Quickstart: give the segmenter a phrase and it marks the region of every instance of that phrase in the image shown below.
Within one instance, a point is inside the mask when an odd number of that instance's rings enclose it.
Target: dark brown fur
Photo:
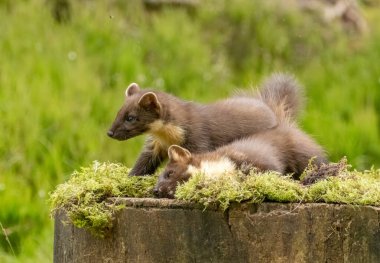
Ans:
[[[169,161],[164,171],[159,177],[158,182],[154,191],[157,196],[172,198],[174,194],[177,184],[187,181],[191,175],[188,168],[190,165],[199,169],[203,161],[214,161],[226,158],[234,164],[235,168],[244,172],[249,172],[251,168],[255,168],[261,171],[272,170],[284,174],[289,173],[293,174],[294,178],[298,179],[309,163],[310,159],[314,157],[313,161],[317,168],[322,164],[327,162],[324,151],[317,143],[306,134],[297,128],[294,124],[283,122],[278,127],[252,135],[246,138],[235,141],[212,152],[197,154],[191,154],[188,150],[175,146],[169,148]]]
[[[264,89],[250,96],[246,95],[236,97],[206,105],[183,101],[178,98],[166,93],[156,91],[142,90],[135,84],[131,84],[126,93],[125,103],[119,111],[108,133],[110,137],[119,140],[126,140],[147,132],[149,136],[143,150],[131,172],[131,175],[139,175],[152,174],[167,156],[167,150],[170,145],[177,144],[189,149],[193,153],[206,152],[241,138],[276,127],[279,123],[278,106],[285,104],[292,108],[292,104],[297,100],[298,85],[286,75],[277,74],[267,81]],[[272,96],[272,94],[284,94],[283,88],[287,90],[284,96]],[[127,117],[131,117],[129,122]]]
[[[339,176],[342,172],[346,170],[350,167],[347,163],[347,159],[343,158],[337,163],[330,163],[319,166],[311,164],[306,170],[304,176],[304,178],[300,181],[304,185],[310,185],[315,183],[321,180],[331,177]]]

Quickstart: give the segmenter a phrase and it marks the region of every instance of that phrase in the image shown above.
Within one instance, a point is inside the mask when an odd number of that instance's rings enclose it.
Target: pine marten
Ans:
[[[222,176],[224,173],[239,170],[247,174],[253,167],[260,171],[276,171],[282,174],[292,173],[294,178],[298,179],[309,163],[310,159],[314,157],[313,163],[318,166],[327,162],[324,150],[312,139],[306,134],[299,129],[292,123],[281,123],[276,127],[235,141],[210,152],[204,153],[193,154],[188,150],[177,145],[170,146],[168,150],[169,161],[165,169],[160,175],[157,183],[154,189],[154,194],[158,197],[162,197],[173,198],[178,183],[186,182],[194,173],[203,173],[209,177]]]
[[[302,100],[298,83],[293,77],[285,74],[274,74],[264,82],[259,90],[250,94],[240,94],[230,98],[206,105],[184,101],[167,93],[140,89],[138,85],[133,83],[127,88],[125,102],[119,111],[111,127],[107,133],[111,138],[119,140],[126,140],[144,133],[149,134],[142,152],[129,175],[143,175],[152,174],[167,156],[169,146],[174,144],[179,145],[194,153],[200,153],[209,151],[238,139],[277,127],[279,123],[278,118],[277,107],[286,108],[291,118],[295,118]]]

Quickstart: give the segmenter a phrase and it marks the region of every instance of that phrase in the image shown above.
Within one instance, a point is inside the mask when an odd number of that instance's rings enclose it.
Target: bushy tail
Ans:
[[[257,97],[268,105],[274,112],[277,116],[280,122],[285,121],[293,121],[295,120],[303,105],[304,99],[303,92],[298,82],[292,75],[280,73],[273,74],[265,80],[258,91]]]

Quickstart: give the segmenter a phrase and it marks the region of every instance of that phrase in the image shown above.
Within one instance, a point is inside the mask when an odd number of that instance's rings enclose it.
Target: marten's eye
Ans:
[[[126,119],[127,122],[131,122],[136,120],[136,117],[134,116],[127,116]]]
[[[166,172],[164,177],[167,179],[171,178],[170,177],[173,173],[173,171],[170,171]]]

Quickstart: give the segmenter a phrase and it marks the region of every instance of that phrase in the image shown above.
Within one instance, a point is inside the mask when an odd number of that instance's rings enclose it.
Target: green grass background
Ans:
[[[50,1],[38,0],[24,0],[20,1],[0,0],[0,221],[3,228],[0,232],[0,262],[52,262],[53,228],[46,199],[48,194],[58,184],[66,180],[72,171],[95,160],[119,162],[132,166],[142,145],[143,136],[126,142],[119,142],[108,139],[105,134],[123,100],[124,89],[131,82],[169,92],[188,100],[207,102],[228,96],[234,89],[254,85],[273,71],[286,71],[294,73],[304,85],[308,101],[300,120],[301,127],[314,136],[326,149],[333,162],[345,155],[358,170],[380,166],[380,30],[378,26],[380,14],[379,7],[364,7],[364,13],[370,25],[369,34],[362,36],[345,32],[337,22],[326,26],[317,16],[296,11],[291,4],[270,4],[274,1],[226,0],[202,1],[196,10],[165,8],[159,11],[147,11],[139,0],[87,1],[72,1],[71,20],[65,23],[57,23],[52,17]]]

